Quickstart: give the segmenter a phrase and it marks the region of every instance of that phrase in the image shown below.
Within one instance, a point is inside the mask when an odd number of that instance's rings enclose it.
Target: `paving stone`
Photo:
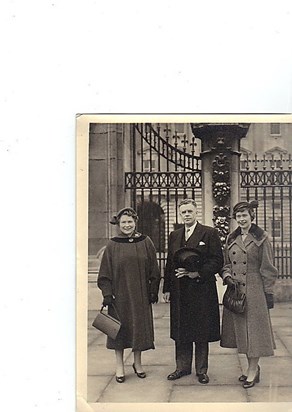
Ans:
[[[171,369],[175,368],[175,363],[174,347],[172,346],[164,346],[162,347],[156,347],[156,349],[143,352],[142,355],[142,364],[145,365],[164,365],[169,366],[167,367]]]
[[[106,345],[106,335],[101,332],[97,331],[96,329],[92,328],[94,330],[89,331],[88,336],[88,344],[89,350],[92,346],[101,345]]]
[[[209,353],[212,354],[224,355],[227,354],[237,354],[237,349],[235,348],[225,348],[221,347],[219,342],[211,342],[213,343],[209,343]]]
[[[250,402],[292,402],[292,395],[291,386],[287,387],[280,387],[276,386],[266,387],[260,387],[259,385],[255,385],[253,388],[247,389],[248,397]],[[277,410],[278,412],[278,407]]]
[[[269,357],[261,357],[259,363],[261,368],[260,379],[260,383],[256,385],[257,387],[268,386],[276,386],[274,387],[283,386],[292,386],[292,361],[291,357],[280,357],[273,356]],[[245,359],[241,358],[242,369],[245,373],[247,363]]]
[[[174,348],[174,339],[173,341],[170,337],[170,334],[169,327],[156,327],[155,325],[154,338],[155,348],[166,346],[173,346]]]
[[[90,376],[88,377],[87,386],[87,401],[90,402],[97,402],[101,395],[103,391],[113,377],[112,373],[111,375],[105,376]]]
[[[117,402],[122,403],[126,402],[130,403],[135,402],[168,402],[172,386],[170,381],[164,378],[164,372],[158,372],[160,368],[144,367],[147,377],[144,379],[139,379],[134,373],[127,369],[126,374],[126,381],[121,384],[117,383],[114,378],[110,382],[103,392],[98,402]]]
[[[96,376],[101,375],[101,376],[115,373],[116,362],[115,358],[115,354],[114,350],[109,350],[103,347],[98,347],[93,350],[89,351],[88,356],[88,375],[94,375]],[[128,348],[125,352],[124,356],[125,362],[129,356],[131,351]]]
[[[292,386],[292,357],[268,357],[266,358],[261,358],[260,362],[261,366],[261,377],[260,386],[273,386],[277,387],[284,386]]]
[[[195,402],[199,403],[203,402],[205,403],[216,402],[247,402],[247,396],[242,387],[227,385],[229,386],[213,386],[209,384],[208,385],[192,386],[194,385],[186,386],[174,386],[170,398],[170,402]]]
[[[287,316],[281,315],[283,316],[271,316],[271,322],[273,329],[277,329],[279,327],[287,326],[291,326],[292,324],[292,319],[289,318],[287,314]],[[290,312],[290,317],[291,315],[291,310]]]
[[[114,351],[110,351],[102,348],[97,350],[91,350],[88,354],[88,375],[102,376],[115,373],[115,356]]]
[[[194,365],[192,374],[175,381],[167,381],[166,376],[175,370],[175,358],[174,341],[169,338],[169,305],[161,303],[153,306],[155,329],[155,341],[156,349],[143,352],[142,357],[142,362],[147,375],[146,379],[138,379],[132,370],[133,356],[130,349],[125,350],[125,362],[126,382],[122,384],[115,383],[115,355],[114,351],[106,349],[105,344],[106,339],[104,335],[92,328],[90,322],[98,311],[90,311],[88,318],[88,399],[93,411],[99,410],[100,403],[109,407],[117,402],[137,403],[144,402],[174,402],[225,402],[228,408],[228,402],[236,403],[265,402],[291,402],[292,384],[292,304],[288,303],[277,304],[277,308],[271,312],[272,323],[277,347],[273,356],[260,359],[261,371],[261,382],[248,390],[243,389],[237,379],[246,369],[247,362],[245,354],[238,354],[237,349],[221,348],[219,342],[210,343],[209,370],[210,383],[204,386],[198,382],[194,372]]]
[[[194,368],[193,367],[192,373],[174,381],[171,381],[174,387],[175,386],[193,386],[197,384],[197,378],[195,374]],[[168,368],[167,372],[165,376],[167,377],[168,374],[174,371],[175,368],[171,369]]]
[[[174,348],[175,343],[169,336],[169,331],[165,329],[165,333],[161,333],[161,330],[159,334],[157,332],[155,335],[155,348],[164,347],[172,347]]]
[[[276,329],[276,333],[278,333],[282,336],[292,336],[292,326],[282,326],[284,327],[279,327]]]
[[[286,348],[290,355],[291,357],[292,353],[292,336],[281,336],[281,339]]]
[[[285,316],[289,316],[289,313],[291,313],[292,307],[292,306],[291,302],[288,302],[284,303],[280,303],[282,304],[276,303],[275,306],[271,312],[271,317]]]
[[[209,368],[208,373],[211,383],[215,385],[227,385],[225,384],[233,385],[238,385],[238,378],[242,373],[239,361],[237,354],[228,354],[224,355],[209,355]]]
[[[278,338],[278,333],[274,333],[275,343],[276,344],[276,348],[274,351],[274,356],[289,356],[289,352],[281,340],[279,336]]]

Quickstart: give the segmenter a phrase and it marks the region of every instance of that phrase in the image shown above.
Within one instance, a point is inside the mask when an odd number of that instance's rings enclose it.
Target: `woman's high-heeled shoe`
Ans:
[[[242,382],[246,381],[247,377],[247,376],[243,374],[244,375],[239,376],[238,380],[241,382]]]
[[[134,362],[132,366],[134,370],[134,371],[139,378],[144,378],[146,377],[146,373],[144,372],[137,372]]]
[[[125,376],[116,376],[116,382],[121,383],[125,382]]]
[[[260,381],[260,367],[258,366],[257,372],[254,379],[251,381],[247,381],[247,380],[242,384],[243,388],[247,389],[252,387],[256,384],[254,383],[259,383]]]

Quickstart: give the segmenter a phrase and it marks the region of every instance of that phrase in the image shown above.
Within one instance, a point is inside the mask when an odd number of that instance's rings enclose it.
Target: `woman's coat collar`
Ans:
[[[227,242],[227,247],[229,248],[235,243],[237,243],[240,247],[244,248],[252,242],[253,242],[258,246],[260,246],[264,241],[267,237],[268,235],[265,231],[255,224],[252,223],[251,227],[247,236],[244,242],[242,240],[241,235],[241,231],[240,227],[239,227],[229,235]]]

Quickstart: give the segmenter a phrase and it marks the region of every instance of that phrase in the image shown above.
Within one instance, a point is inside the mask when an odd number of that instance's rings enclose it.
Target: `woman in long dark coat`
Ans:
[[[141,363],[141,352],[150,349],[154,349],[154,334],[152,308],[151,303],[158,302],[158,291],[160,279],[160,274],[157,262],[155,248],[150,238],[136,231],[137,213],[131,208],[123,208],[110,223],[117,224],[120,230],[120,234],[110,240],[104,252],[98,277],[98,286],[101,290],[104,298],[103,305],[108,307],[109,314],[115,316],[115,307],[117,311],[122,324],[120,331],[116,339],[107,338],[107,348],[116,350],[116,380],[120,383],[125,381],[123,354],[125,348],[132,348],[134,355],[133,368],[138,377],[145,378],[146,374],[143,370]]]
[[[246,294],[247,307],[244,314],[234,314],[224,307],[223,312],[221,342],[221,346],[231,348],[237,347],[239,353],[246,354],[248,365],[248,371],[239,378],[245,388],[250,388],[260,381],[260,368],[258,364],[260,357],[273,356],[275,346],[269,311],[273,306],[273,289],[278,273],[273,263],[273,253],[267,232],[251,222],[255,218],[254,209],[259,204],[255,201],[250,203],[246,202],[241,202],[235,205],[233,211],[233,217],[238,224],[238,228],[228,236],[225,251],[225,264],[222,272],[223,282],[233,288],[237,282],[240,291]]]

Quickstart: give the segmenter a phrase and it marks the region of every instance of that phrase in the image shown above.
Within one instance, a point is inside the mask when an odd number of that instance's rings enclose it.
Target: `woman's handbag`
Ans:
[[[223,297],[223,305],[230,311],[236,314],[242,314],[245,312],[246,304],[246,297],[245,293],[239,291],[239,287],[236,283],[233,287],[228,286]]]
[[[116,313],[117,319],[108,314],[103,312],[104,306],[102,306],[99,312],[94,320],[92,324],[95,328],[101,331],[114,340],[115,340],[119,331],[121,327],[121,322],[118,315],[117,311],[114,305],[112,305]]]

